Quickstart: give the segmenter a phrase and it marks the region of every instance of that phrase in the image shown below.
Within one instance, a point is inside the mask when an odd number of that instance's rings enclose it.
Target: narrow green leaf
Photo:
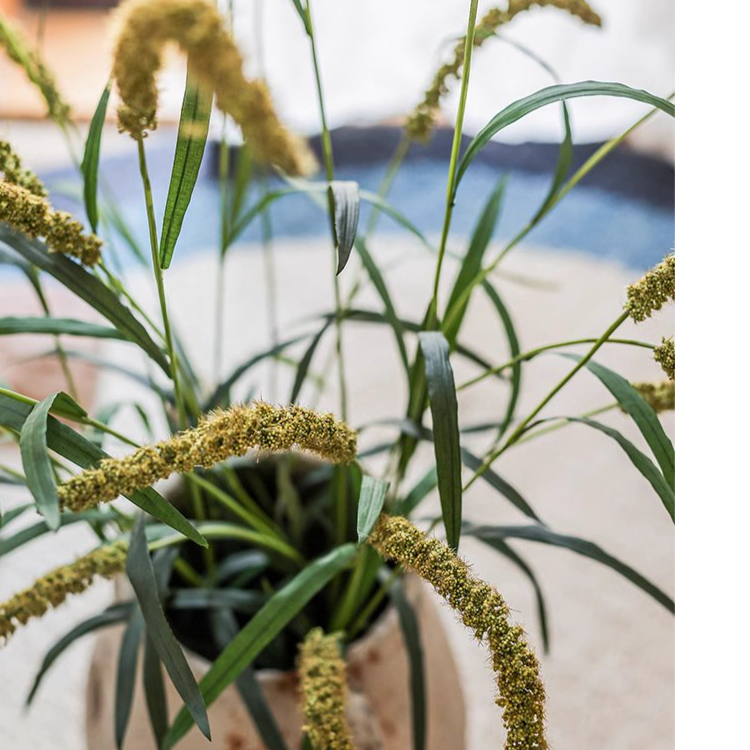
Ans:
[[[397,504],[393,514],[409,517],[427,495],[437,487],[437,470],[433,465],[427,471],[402,501]]]
[[[38,511],[45,520],[50,529],[55,530],[60,527],[60,507],[56,484],[56,480],[47,446],[47,427],[49,411],[58,395],[54,394],[39,402],[33,407],[21,430],[20,437],[20,448],[23,468],[29,488],[35,500]]]
[[[208,706],[239,676],[279,633],[331,579],[351,563],[357,551],[356,545],[348,544],[336,548],[310,564],[281,589],[275,593],[263,608],[242,629],[218,657],[200,683],[201,691]],[[169,750],[185,735],[192,725],[190,714],[182,708],[169,731],[162,746],[162,750]]]
[[[302,21],[305,31],[308,36],[311,36],[311,32],[308,21],[308,17],[304,8],[302,4],[301,0],[291,0],[299,16]]]
[[[490,468],[483,473],[482,479],[504,496],[519,510],[525,515],[541,523],[540,518],[521,494],[509,483]],[[370,424],[391,425],[396,427],[404,434],[412,438],[434,442],[434,435],[432,431],[410,420],[400,419],[388,419],[378,421]],[[461,447],[460,452],[461,461],[470,470],[474,471],[482,465],[482,460],[466,448]],[[390,442],[387,447],[391,446]]]
[[[210,731],[205,703],[191,670],[177,640],[171,630],[167,621],[161,604],[156,580],[146,538],[144,516],[141,514],[132,532],[126,566],[126,571],[134,589],[146,626],[148,634],[177,691],[183,700],[187,709],[203,734],[210,740]]]
[[[33,508],[35,508],[35,503],[26,503],[5,512],[2,512],[2,516],[0,519],[0,529],[5,529],[12,522]]]
[[[302,357],[297,368],[293,385],[289,400],[292,403],[296,402],[305,381],[316,350],[327,330],[333,322],[333,318],[329,318],[314,336]]]
[[[565,421],[587,425],[607,435],[616,441],[623,449],[639,472],[651,485],[663,503],[673,522],[675,521],[675,494],[656,465],[642,452],[618,431],[597,421],[581,417],[561,417]],[[536,424],[555,420],[541,420]]]
[[[77,432],[53,417],[49,417],[47,427],[47,442],[49,449],[83,468],[90,468],[109,455]],[[202,546],[207,546],[207,542],[191,523],[171,504],[152,488],[127,494],[128,499],[146,512],[177,531],[184,536]],[[26,420],[31,412],[33,406],[16,400],[0,392],[0,425],[20,433]],[[64,513],[61,522],[66,524]]]
[[[160,659],[151,639],[147,635],[144,645],[142,680],[149,719],[156,745],[159,748],[167,732],[169,722],[166,692]]]
[[[550,637],[546,604],[541,587],[532,568],[526,562],[504,539],[497,537],[488,537],[476,535],[476,538],[494,549],[514,563],[528,578],[534,590],[541,633],[545,653],[549,653],[550,645]]]
[[[164,214],[159,252],[161,268],[166,270],[170,265],[186,212],[190,203],[204,154],[212,105],[212,95],[198,87],[188,73],[183,100],[173,165]]]
[[[386,317],[393,331],[401,360],[408,377],[410,368],[404,337],[404,328],[399,318],[389,292],[384,278],[362,239],[356,239],[355,245],[363,265],[370,278],[384,305]]]
[[[261,686],[255,674],[252,663],[236,679],[235,684],[246,707],[267,750],[288,750],[275,718],[267,702]],[[220,609],[212,612],[211,623],[215,641],[220,650],[226,648],[239,631],[239,626],[233,613],[227,609]]]
[[[206,411],[215,408],[229,401],[233,386],[250,370],[258,364],[281,353],[287,348],[310,337],[307,333],[290,338],[262,352],[255,354],[236,368],[227,379],[218,385],[206,402]]]
[[[675,611],[675,603],[668,595],[629,566],[610,555],[595,543],[576,537],[556,533],[545,527],[529,525],[528,526],[474,527],[465,527],[465,533],[472,536],[490,539],[517,539],[537,542],[566,549],[596,561],[612,569],[633,583],[671,612]]]
[[[461,453],[458,420],[458,408],[453,373],[449,358],[450,348],[445,336],[439,332],[422,332],[418,335],[423,356],[433,424],[434,446],[443,522],[446,530],[448,544],[454,549],[458,549],[462,518]]]
[[[351,181],[335,181],[330,184],[329,190],[334,206],[335,227],[337,246],[337,276],[343,271],[348,261],[356,238],[360,209],[359,186],[357,182]]]
[[[615,372],[590,359],[585,366],[594,374],[611,393],[625,412],[631,416],[651,449],[659,465],[670,488],[675,491],[675,450],[655,412],[627,380]],[[582,357],[569,353],[558,354],[577,361]]]
[[[584,81],[579,83],[552,85],[514,102],[494,116],[490,121],[474,138],[468,147],[459,164],[456,181],[456,189],[471,162],[492,137],[503,129],[534,111],[549,104],[559,101],[564,101],[579,97],[600,96],[622,97],[648,104],[674,117],[675,108],[673,103],[642,90],[638,90],[618,83]]]
[[[122,340],[126,338],[115,328],[93,324],[85,321],[70,319],[46,317],[11,317],[0,318],[0,335],[33,334],[51,334],[58,335],[62,334],[76,336]]]
[[[414,610],[407,598],[404,590],[403,579],[395,580],[389,591],[389,595],[396,609],[406,649],[409,665],[409,672],[411,707],[413,750],[424,750],[426,734],[426,690],[423,652],[418,619]]]
[[[142,614],[137,607],[133,607],[131,614],[120,644],[116,678],[115,701],[115,740],[118,749],[122,747],[130,717],[133,703],[138,653],[144,630],[144,622]]]
[[[99,629],[124,622],[128,617],[133,607],[133,602],[125,602],[110,606],[102,612],[78,624],[63,636],[48,650],[36,675],[31,689],[26,699],[26,705],[30,704],[38,691],[44,677],[60,655],[74,642],[80,638]]]
[[[81,169],[84,184],[83,193],[86,212],[92,232],[96,233],[98,228],[98,203],[97,198],[101,140],[112,83],[110,80],[103,91],[91,122],[85,146]]]
[[[169,365],[162,349],[152,340],[144,327],[124,305],[114,292],[95,276],[70,259],[59,253],[49,253],[42,244],[13,230],[6,224],[0,224],[0,241],[18,253],[35,267],[51,275],[77,296],[81,298],[113,324],[123,337],[135,343],[168,375]]]
[[[496,310],[504,328],[508,342],[510,357],[515,358],[521,354],[521,347],[512,318],[502,299],[490,282],[486,280],[481,285]],[[522,376],[522,362],[514,362],[511,368],[511,390],[503,419],[499,426],[496,441],[504,435],[514,418],[520,392]]]
[[[508,177],[503,177],[488,198],[472,234],[468,249],[463,259],[447,304],[444,321],[450,320],[450,326],[442,325],[441,329],[451,345],[454,345],[462,324],[468,305],[469,299],[463,292],[481,271],[484,255],[495,232],[499,217]]]
[[[21,529],[14,534],[5,538],[0,539],[0,558],[18,548],[51,532],[46,521],[41,521]],[[76,513],[66,512],[62,513],[60,525],[62,527],[77,523],[104,523],[118,520],[118,516],[114,513],[109,511],[90,510]]]
[[[358,505],[357,526],[358,542],[359,546],[366,541],[373,529],[382,511],[388,489],[390,483],[365,475],[362,480]]]

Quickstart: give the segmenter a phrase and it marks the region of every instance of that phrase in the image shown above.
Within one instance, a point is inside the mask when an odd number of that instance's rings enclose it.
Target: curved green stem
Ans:
[[[476,22],[478,7],[478,0],[471,0],[468,25],[464,45],[464,54],[460,95],[455,125],[449,168],[447,190],[446,205],[437,262],[433,284],[433,291],[427,318],[427,327],[432,329],[438,322],[438,296],[441,273],[449,235],[457,185],[456,181],[466,103],[467,99]]]
[[[464,492],[478,479],[482,476],[497,458],[516,442],[523,434],[526,428],[531,422],[567,383],[580,371],[599,349],[628,318],[628,312],[623,312],[596,341],[588,353],[581,358],[576,364],[557,384],[516,428],[501,446],[490,452],[464,488]]]
[[[477,376],[457,386],[456,390],[460,391],[470,387],[490,377],[500,374],[503,370],[511,368],[518,363],[530,360],[542,353],[555,349],[591,343],[596,343],[599,339],[591,338],[580,339],[567,341],[541,346],[518,355],[512,359],[498,366],[489,369]],[[636,346],[643,348],[652,349],[656,346],[651,343],[628,339],[608,339],[606,343]]]

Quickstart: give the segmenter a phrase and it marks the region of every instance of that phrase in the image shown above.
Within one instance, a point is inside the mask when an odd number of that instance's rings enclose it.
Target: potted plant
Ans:
[[[425,591],[429,583],[490,652],[508,748],[545,748],[545,691],[536,657],[499,592],[473,575],[457,553],[462,535],[471,535],[514,562],[536,587],[534,575],[508,542],[518,537],[570,548],[620,572],[669,609],[673,601],[636,571],[589,542],[557,534],[544,524],[520,492],[495,472],[497,459],[539,432],[577,420],[616,441],[674,519],[674,450],[656,414],[674,406],[674,343],[668,338],[653,351],[670,380],[634,385],[594,360],[597,350],[608,344],[649,346],[614,336],[625,320],[642,321],[674,298],[675,262],[672,254],[613,302],[613,323],[600,336],[521,350],[510,316],[493,282],[498,264],[622,138],[614,138],[571,175],[567,101],[588,95],[626,97],[673,116],[672,101],[618,84],[589,82],[552,85],[502,109],[461,154],[460,145],[472,56],[501,26],[535,5],[552,5],[595,25],[600,19],[583,0],[515,1],[477,20],[477,0],[470,0],[467,30],[411,118],[378,196],[336,179],[318,67],[310,2],[295,3],[311,52],[319,93],[325,180],[311,180],[316,161],[307,145],[280,122],[265,82],[243,77],[242,61],[225,21],[208,0],[130,0],[122,5],[112,75],[89,129],[81,169],[88,228],[50,204],[44,187],[3,140],[0,144],[0,259],[19,265],[44,301],[40,275],[58,280],[102,316],[106,326],[49,316],[0,320],[3,332],[86,335],[122,340],[145,355],[154,372],[147,381],[162,402],[165,439],[144,445],[87,412],[73,397],[75,384],[40,401],[0,388],[0,423],[5,441],[19,445],[21,471],[0,465],[2,476],[26,486],[34,501],[4,514],[0,552],[75,522],[89,525],[96,538],[90,553],[51,572],[0,606],[0,638],[8,642],[16,629],[103,577],[118,580],[116,602],[54,644],[39,672],[32,695],[47,670],[71,641],[100,630],[88,690],[89,747],[202,747],[210,736],[231,747],[380,748],[462,748],[465,717],[456,667]],[[202,160],[212,99],[241,127],[246,142],[232,171],[226,141],[220,147],[222,210],[221,257],[271,202],[293,193],[307,194],[329,214],[336,281],[334,307],[295,364],[295,382],[288,406],[246,400],[234,389],[243,373],[294,348],[300,338],[279,340],[209,386],[199,381],[171,322],[164,283]],[[363,201],[394,217],[424,244],[431,245],[387,199],[388,186],[414,140],[428,138],[443,94],[455,78],[460,87],[442,236],[435,252],[434,291],[419,325],[397,317],[384,276],[366,247],[376,219],[364,230],[357,221]],[[502,196],[502,185],[490,195],[445,304],[439,298],[452,214],[462,178],[488,139],[529,112],[560,102],[566,133],[550,192],[532,221],[491,261],[484,259]],[[112,84],[119,93],[118,125],[137,145],[160,321],[151,318],[114,269],[97,231],[101,223],[123,232],[123,220],[98,184],[100,139]],[[391,421],[393,440],[360,452],[347,407],[346,354],[340,334],[348,322],[365,320],[392,328],[409,388],[405,414]],[[169,192],[160,235],[147,165],[145,134],[156,126],[156,75],[166,43],[175,41],[187,55],[189,71]],[[541,411],[585,367],[598,378],[639,429],[654,460],[616,430],[583,414],[547,422]],[[463,345],[461,334],[466,307],[475,294],[487,294],[507,335],[510,358],[497,365]],[[297,403],[320,339],[330,330],[336,338],[335,378],[340,400],[338,415],[322,414]],[[547,351],[564,351],[573,344],[586,347],[582,355],[570,355],[570,370],[528,414],[517,413],[524,365]],[[472,526],[462,515],[462,494],[481,479],[530,519],[524,527]],[[48,69],[4,19],[0,41],[46,97],[51,115],[67,134],[75,129]],[[456,392],[490,376],[508,379],[509,393],[501,415],[481,428],[461,423]],[[356,308],[359,288],[371,283],[383,301],[384,314]],[[465,356],[479,368],[476,377],[457,388],[450,361]],[[417,482],[409,471],[419,444],[429,445],[434,463]],[[461,443],[465,428],[489,435],[484,455],[471,454]],[[442,513],[432,520],[420,517],[420,503],[436,488]],[[14,525],[35,508],[44,522],[31,533]],[[376,477],[370,460],[376,453],[387,457],[385,471]],[[153,485],[175,475],[180,479],[162,494]],[[100,447],[105,438],[118,448],[113,458]],[[55,351],[65,367],[69,354],[59,341]],[[356,273],[347,296],[341,281]],[[362,266],[353,270],[353,248]]]

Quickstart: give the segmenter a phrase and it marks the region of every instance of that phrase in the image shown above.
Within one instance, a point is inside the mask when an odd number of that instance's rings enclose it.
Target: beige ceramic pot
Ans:
[[[412,750],[412,736],[408,660],[396,612],[389,607],[366,635],[347,649],[347,662],[350,693],[347,711],[357,750]],[[429,598],[425,587],[416,579],[407,579],[407,592],[419,620],[425,667],[427,714],[427,750],[464,750],[465,710],[457,668],[435,606]],[[88,683],[87,734],[89,750],[116,750],[114,731],[115,678],[122,628],[105,630],[97,639]],[[178,750],[266,750],[236,689],[233,685],[208,710],[214,742],[206,741],[195,727],[177,746]],[[300,748],[302,719],[296,672],[260,670],[257,676],[289,749]],[[124,750],[156,750],[151,731],[139,676]],[[170,714],[172,718],[182,703],[168,679],[166,683]],[[189,661],[197,679],[204,675],[209,664],[199,656],[189,655]]]

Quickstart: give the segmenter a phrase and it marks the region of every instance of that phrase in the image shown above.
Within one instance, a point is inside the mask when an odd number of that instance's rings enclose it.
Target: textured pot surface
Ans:
[[[389,607],[364,638],[351,645],[347,652],[348,683],[350,690],[347,712],[357,750],[412,750],[411,706],[408,660],[396,613]],[[406,589],[419,620],[425,668],[427,713],[427,750],[464,750],[465,711],[458,672],[438,614],[423,585],[415,579],[409,579]],[[114,730],[115,679],[122,628],[112,628],[98,635],[89,677],[87,712],[87,734],[89,750],[116,750]],[[195,728],[175,747],[180,750],[266,750],[236,688],[232,685],[208,709],[213,739],[210,744]],[[261,669],[257,675],[266,698],[289,748],[299,748],[303,724],[296,673]],[[131,717],[123,750],[156,750],[149,722],[139,674]],[[174,717],[181,704],[179,697],[167,678],[166,682],[170,716]],[[198,680],[210,665],[200,657],[189,655],[189,662]]]

